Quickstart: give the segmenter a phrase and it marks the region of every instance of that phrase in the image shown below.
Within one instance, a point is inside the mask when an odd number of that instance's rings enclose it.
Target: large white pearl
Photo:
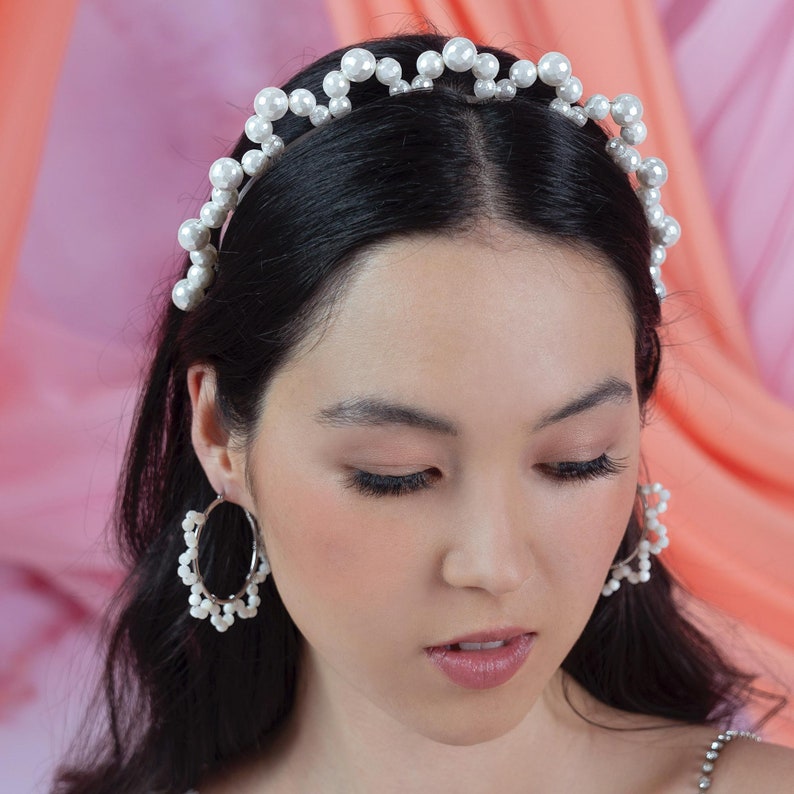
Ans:
[[[209,228],[217,228],[221,227],[227,218],[228,212],[213,202],[211,201],[204,204],[199,213],[201,222]]]
[[[286,93],[281,89],[277,87],[268,87],[261,90],[256,96],[254,100],[254,109],[256,114],[270,121],[275,121],[283,117],[286,113],[289,107],[289,102]]]
[[[246,152],[241,159],[241,165],[246,174],[253,177],[260,175],[265,169],[267,165],[267,155],[260,149],[254,149]]]
[[[616,160],[617,165],[626,173],[631,173],[635,172],[642,162],[641,154],[634,148],[627,145],[622,155],[618,158]]]
[[[473,67],[477,54],[476,48],[472,41],[464,37],[452,37],[445,45],[442,51],[442,57],[446,66],[451,70],[457,72],[465,72]]]
[[[348,79],[353,82],[363,82],[375,74],[376,64],[376,59],[374,55],[366,49],[360,48],[353,48],[344,54],[341,61],[341,70]]]
[[[571,76],[567,81],[556,88],[556,93],[558,97],[569,103],[577,102],[581,98],[583,91],[583,87],[581,82],[576,76]]]
[[[606,118],[610,111],[610,104],[607,97],[601,94],[594,94],[585,101],[584,109],[590,119],[598,121]]]
[[[226,190],[239,187],[243,180],[244,176],[244,172],[241,165],[234,158],[224,157],[215,161],[210,168],[209,177],[211,184],[215,187]]]
[[[352,109],[352,105],[349,98],[345,96],[330,99],[328,105],[331,115],[335,118],[339,118],[349,113]]]
[[[283,152],[285,145],[283,140],[280,136],[273,134],[267,140],[262,143],[261,148],[266,157],[272,159],[276,159]]]
[[[210,229],[198,219],[188,219],[181,224],[178,233],[178,241],[180,246],[187,251],[192,251],[200,249],[209,243],[210,237]]]
[[[350,87],[350,80],[340,71],[331,71],[324,76],[323,83],[323,90],[329,98],[340,98],[348,94]]]
[[[260,143],[272,133],[272,123],[266,119],[258,115],[253,115],[246,121],[245,128],[245,132],[248,139],[255,143]]]
[[[305,117],[309,116],[316,105],[316,100],[314,94],[307,89],[299,88],[291,92],[289,96],[289,107],[293,114],[300,117]]]
[[[509,72],[509,76],[519,88],[528,88],[537,80],[537,68],[532,61],[525,59],[520,59],[511,65]]]
[[[481,53],[476,56],[472,70],[475,78],[484,80],[495,79],[499,71],[499,62],[496,56],[490,53]]]
[[[378,61],[376,67],[376,79],[383,84],[390,86],[400,80],[402,76],[402,68],[400,64],[396,59],[389,57],[385,57]]]
[[[666,182],[668,175],[668,171],[664,162],[660,159],[656,157],[648,157],[643,160],[637,171],[637,178],[644,187],[659,188]]]
[[[572,73],[570,61],[566,56],[558,52],[550,52],[543,55],[538,62],[537,70],[539,78],[544,84],[555,87],[559,86],[566,82]]]
[[[437,79],[443,73],[444,67],[444,62],[440,53],[431,50],[425,52],[418,56],[416,64],[419,75],[432,79]]]
[[[641,101],[635,96],[631,94],[620,94],[611,102],[611,115],[614,121],[621,126],[626,126],[640,120],[643,112],[643,107]]]

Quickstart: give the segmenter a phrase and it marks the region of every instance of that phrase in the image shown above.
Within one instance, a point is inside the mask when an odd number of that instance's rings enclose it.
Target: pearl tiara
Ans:
[[[188,219],[179,227],[178,242],[189,253],[191,265],[185,277],[176,283],[172,291],[173,304],[187,312],[199,304],[214,278],[218,251],[210,241],[212,229],[221,228],[240,200],[238,189],[246,176],[257,178],[282,154],[286,144],[273,130],[273,123],[290,113],[307,118],[317,128],[349,113],[352,107],[348,94],[351,82],[360,83],[374,76],[393,95],[429,89],[446,68],[459,74],[470,70],[475,78],[473,92],[476,99],[512,100],[519,89],[528,88],[538,79],[557,91],[549,107],[582,128],[588,120],[601,121],[610,116],[620,128],[620,135],[609,139],[606,150],[623,172],[636,175],[636,193],[645,210],[652,236],[650,271],[659,301],[667,294],[661,279],[661,267],[666,257],[666,249],[680,238],[680,226],[673,217],[666,215],[660,201],[660,189],[669,176],[665,163],[657,157],[642,158],[635,147],[646,139],[642,102],[633,94],[620,94],[612,100],[601,94],[592,95],[581,105],[576,104],[584,94],[581,81],[573,75],[569,58],[558,52],[545,53],[536,63],[522,58],[511,65],[508,78],[495,80],[500,66],[495,54],[479,53],[468,38],[456,37],[447,41],[441,53],[427,50],[416,59],[417,75],[409,82],[403,79],[401,63],[390,57],[378,59],[364,48],[353,48],[343,55],[339,70],[330,71],[323,80],[323,90],[328,98],[327,105],[319,104],[311,91],[299,87],[288,95],[279,87],[265,87],[254,97],[254,114],[244,124],[247,139],[260,146],[246,151],[240,160],[224,156],[213,163],[208,173],[212,188],[211,200],[203,205],[197,218]]]

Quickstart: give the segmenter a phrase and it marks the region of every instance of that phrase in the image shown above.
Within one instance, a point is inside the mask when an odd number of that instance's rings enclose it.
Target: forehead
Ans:
[[[545,382],[549,384],[547,399],[554,400],[561,391],[576,390],[609,376],[621,375],[633,383],[634,353],[633,322],[618,275],[594,255],[519,232],[497,229],[460,236],[424,236],[385,243],[362,257],[321,331],[293,364],[312,373],[314,382],[340,394],[354,382],[358,392],[392,387],[407,396],[435,388],[472,390],[474,378],[481,390],[509,383],[543,395]]]

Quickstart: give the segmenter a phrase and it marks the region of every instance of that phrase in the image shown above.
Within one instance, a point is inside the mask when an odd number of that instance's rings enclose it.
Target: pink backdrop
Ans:
[[[197,15],[195,2],[80,0],[58,79],[28,222],[19,255],[2,264],[14,274],[0,335],[0,492],[3,508],[0,538],[0,594],[7,619],[0,647],[0,754],[4,789],[16,791],[38,790],[81,708],[92,660],[93,621],[119,577],[102,537],[134,398],[135,380],[149,319],[146,302],[153,289],[168,289],[176,252],[175,229],[204,196],[207,166],[241,130],[251,98],[263,85],[280,81],[314,56],[337,46],[337,36],[322,0],[295,0],[286,14],[275,0],[238,0],[205,4]],[[783,145],[794,118],[794,7],[785,0],[745,0],[733,3],[702,0],[655,0],[659,23],[665,32],[718,226],[723,236],[755,363],[773,396],[794,407],[794,262],[794,149]]]

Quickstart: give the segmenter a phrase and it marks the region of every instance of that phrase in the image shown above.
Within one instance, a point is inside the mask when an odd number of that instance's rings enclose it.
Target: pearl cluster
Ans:
[[[652,235],[650,270],[658,298],[662,301],[667,293],[661,279],[661,266],[666,257],[666,249],[680,239],[680,224],[662,208],[660,189],[669,176],[664,162],[656,157],[642,158],[634,147],[644,142],[647,133],[641,101],[632,94],[620,94],[612,100],[601,94],[592,95],[581,105],[576,104],[583,96],[582,82],[573,75],[569,58],[558,52],[545,53],[536,63],[522,58],[511,65],[508,77],[496,80],[500,67],[497,57],[489,53],[480,53],[468,38],[456,37],[447,41],[441,53],[427,50],[416,59],[417,75],[409,82],[403,78],[401,64],[390,56],[379,59],[364,48],[353,48],[343,55],[339,69],[328,73],[321,84],[328,104],[319,104],[314,94],[305,88],[294,89],[288,96],[280,87],[264,87],[254,98],[254,114],[245,123],[245,134],[258,147],[245,152],[240,161],[227,157],[220,158],[210,166],[211,200],[203,205],[197,218],[188,219],[179,227],[178,242],[189,254],[192,266],[172,290],[172,300],[180,310],[189,310],[198,305],[214,278],[218,252],[210,241],[212,229],[221,228],[240,200],[238,190],[245,177],[258,177],[283,153],[285,142],[273,132],[273,123],[284,117],[288,111],[318,127],[349,113],[352,107],[348,94],[352,83],[363,82],[374,76],[393,95],[433,89],[433,82],[447,69],[459,73],[471,71],[475,79],[473,92],[476,99],[512,100],[519,89],[528,88],[538,80],[556,90],[550,107],[581,127],[590,119],[601,122],[609,116],[620,128],[619,136],[611,138],[605,147],[613,160],[626,174],[636,174],[636,192],[645,209]]]
[[[634,554],[610,567],[611,576],[602,589],[602,596],[609,596],[621,588],[622,579],[633,585],[649,582],[651,575],[651,555],[659,555],[669,544],[666,527],[659,521],[659,515],[667,511],[670,494],[659,482],[649,485],[639,485],[638,489],[643,507],[643,528],[642,535]],[[629,565],[636,557],[638,561],[636,571]],[[651,532],[655,537],[654,542],[649,539]],[[650,497],[655,498],[655,503],[650,503]]]
[[[761,738],[753,732],[747,731],[728,730],[718,735],[716,739],[710,743],[701,767],[701,775],[698,781],[698,790],[706,790],[711,787],[712,779],[712,774],[715,764],[726,744],[737,738],[749,739],[753,741],[760,742]]]
[[[191,593],[188,599],[191,617],[203,620],[208,618],[217,631],[224,632],[234,623],[236,614],[241,620],[256,617],[260,601],[258,585],[265,581],[270,571],[269,563],[264,553],[259,550],[258,530],[253,519],[246,510],[246,514],[254,534],[254,550],[250,569],[241,589],[235,594],[227,598],[221,598],[209,592],[200,573],[198,558],[198,549],[200,536],[211,510],[223,500],[221,495],[202,513],[192,510],[188,511],[181,525],[187,550],[179,556],[179,566],[177,572],[183,584],[190,587]],[[247,597],[244,603],[243,596]]]

